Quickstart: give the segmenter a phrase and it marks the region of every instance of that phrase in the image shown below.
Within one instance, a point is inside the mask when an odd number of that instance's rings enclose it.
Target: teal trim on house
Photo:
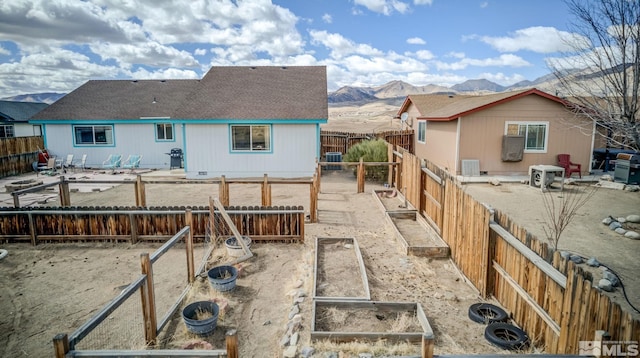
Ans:
[[[328,119],[173,119],[165,123],[183,124],[320,124],[327,123]],[[58,124],[62,125],[67,124],[80,125],[91,124],[95,125],[106,124],[133,124],[156,123],[158,122],[157,118],[152,119],[115,119],[93,120],[88,119],[78,120],[33,120],[29,123],[36,124]]]
[[[316,124],[316,141],[317,145],[316,150],[316,157],[317,161],[320,161],[322,159],[320,158],[321,152],[321,132],[320,125],[318,124]]]
[[[109,124],[100,124],[100,126],[111,126],[112,144],[95,144],[95,142],[91,144],[79,144],[76,142],[75,129],[76,126],[80,126],[89,125],[85,124],[80,124],[72,125],[71,131],[73,147],[76,148],[89,148],[93,147],[98,148],[103,148],[116,147],[115,125],[113,123]],[[95,127],[97,125],[90,125],[91,127]]]
[[[155,142],[159,142],[163,143],[170,142],[175,142],[176,140],[176,133],[175,128],[176,124],[170,121],[158,121],[154,123],[153,122],[153,126]],[[157,132],[158,128],[156,127],[160,124],[171,124],[171,139],[158,139],[158,135]]]
[[[187,155],[188,157],[187,150],[186,129],[186,124],[181,124],[182,132],[183,157],[184,173],[188,172],[188,166]]]
[[[47,140],[46,129],[46,125],[44,124],[41,125],[43,139],[43,143],[44,147],[43,149],[46,149],[47,147]]]
[[[228,146],[230,154],[274,154],[274,149],[273,126],[268,123],[240,122],[242,123],[230,123],[228,126],[228,132],[229,138],[228,142],[229,146]],[[237,124],[248,125],[250,126],[256,124],[260,125],[269,124],[269,133],[270,143],[269,150],[233,150],[232,129],[233,124]]]

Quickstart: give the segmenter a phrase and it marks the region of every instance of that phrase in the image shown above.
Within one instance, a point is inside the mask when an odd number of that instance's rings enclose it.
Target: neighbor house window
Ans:
[[[114,145],[113,129],[113,125],[84,125],[82,126],[73,126],[74,133],[75,143],[77,145]]]
[[[14,130],[14,126],[12,125],[0,125],[0,138],[11,138],[15,136]]]
[[[426,143],[426,121],[418,121],[418,142],[422,143]]]
[[[506,122],[506,135],[515,135],[524,136],[525,140],[525,152],[546,152],[547,148],[548,128],[548,122]]]
[[[271,143],[270,139],[271,135],[271,125],[231,125],[232,151],[271,151]]]
[[[172,123],[157,123],[156,126],[156,140],[159,141],[173,141],[174,139],[174,128]]]

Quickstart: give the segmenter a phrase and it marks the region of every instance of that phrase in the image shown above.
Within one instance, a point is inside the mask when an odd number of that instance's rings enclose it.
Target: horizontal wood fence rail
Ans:
[[[225,175],[218,178],[202,180],[149,179],[145,179],[139,174],[135,180],[77,180],[61,176],[58,182],[49,183],[19,190],[12,192],[14,208],[20,208],[20,196],[27,193],[38,192],[57,185],[59,188],[58,192],[61,206],[66,207],[71,206],[70,184],[111,184],[115,185],[124,184],[133,184],[136,207],[146,207],[146,184],[218,184],[219,199],[223,205],[230,206],[230,184],[255,184],[261,186],[261,206],[272,206],[272,192],[271,187],[273,184],[288,185],[308,185],[310,194],[309,209],[310,222],[317,222],[317,206],[319,182],[318,175],[307,178],[271,178],[265,174],[263,178],[248,178],[226,179]]]
[[[513,221],[506,214],[488,207],[471,197],[452,174],[428,161],[418,158],[404,149],[389,144],[389,161],[397,163],[389,175],[389,181],[392,186],[401,190],[405,197],[429,223],[450,247],[452,259],[471,284],[475,286],[483,297],[493,296],[510,314],[513,320],[528,333],[535,344],[551,354],[578,354],[579,341],[593,341],[596,331],[607,331],[613,341],[640,342],[640,320],[636,314],[625,310],[605,293],[594,287],[592,275],[586,272]]]
[[[38,153],[44,146],[43,136],[31,136],[29,137],[24,137],[4,138],[0,139],[0,177],[4,177],[26,173],[33,171],[32,163],[38,161]]]
[[[17,209],[12,208],[0,209],[0,240],[8,242],[29,242],[33,245],[43,242],[100,241],[130,242],[147,241],[163,242],[186,223],[186,210],[190,209],[193,216],[192,232],[197,241],[203,241],[206,235],[206,226],[209,219],[208,207],[191,208],[179,207],[153,207],[144,209],[125,207],[120,208],[106,207],[101,208],[91,207],[69,208],[39,208]],[[256,207],[238,207],[230,206],[225,209],[240,232],[256,241],[304,241],[305,212],[302,206]]]
[[[360,162],[318,162],[318,165],[327,166],[327,165],[336,166],[356,166],[360,165]],[[363,162],[361,163],[365,166],[392,166],[399,165],[398,163],[390,162]]]

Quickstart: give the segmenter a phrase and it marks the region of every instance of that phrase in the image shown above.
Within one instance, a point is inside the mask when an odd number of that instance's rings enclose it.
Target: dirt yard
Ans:
[[[483,335],[484,326],[473,322],[467,317],[469,305],[481,301],[476,291],[462,277],[450,260],[436,260],[405,255],[391,227],[370,191],[383,189],[382,185],[367,183],[366,193],[357,195],[355,177],[325,171],[319,196],[319,223],[305,225],[305,244],[253,244],[255,256],[244,264],[235,291],[213,294],[205,281],[200,281],[188,299],[203,297],[226,300],[228,307],[211,341],[221,349],[222,336],[227,328],[237,328],[241,357],[281,357],[284,349],[280,343],[285,333],[293,303],[292,293],[298,285],[307,295],[299,305],[302,322],[298,347],[313,346],[317,357],[325,357],[321,352],[343,352],[340,357],[358,357],[357,353],[372,352],[377,354],[417,355],[420,347],[407,345],[394,346],[353,344],[338,346],[310,340],[312,309],[314,242],[315,237],[355,238],[361,250],[372,301],[420,302],[435,333],[435,354],[506,353],[486,342]],[[70,334],[121,292],[123,288],[140,274],[140,253],[152,253],[159,245],[99,244],[45,244],[34,247],[24,244],[0,243],[0,247],[10,252],[0,263],[0,352],[2,357],[43,357],[52,355],[52,338],[59,333]],[[640,214],[640,194],[601,188],[574,219],[564,235],[559,248],[595,257],[620,273],[630,299],[636,306],[640,306],[640,265],[637,258],[639,241],[630,240],[612,232],[600,222],[604,217]],[[539,237],[544,237],[540,191],[521,184],[504,184],[496,187],[483,184],[468,184],[466,190],[479,200],[505,211],[515,220]],[[399,122],[390,120],[398,106],[384,106],[359,109],[330,108],[330,122],[323,130],[380,130],[399,127]],[[201,185],[146,185],[147,206],[208,205],[208,196],[218,196],[217,184]],[[158,294],[163,306],[179,293],[186,277],[184,251],[179,248],[169,251],[155,274],[157,283],[163,287]],[[73,206],[131,206],[135,204],[132,185],[103,185],[98,192],[83,189],[70,194]],[[309,205],[308,186],[274,186],[272,190],[273,205]],[[231,205],[260,205],[260,187],[256,185],[230,186]],[[176,348],[191,339],[179,318],[170,324],[163,345]],[[344,315],[342,328],[368,328],[371,322],[364,320],[354,322],[353,316]],[[354,280],[351,268],[339,273],[331,270],[329,277],[332,283],[342,278]],[[329,295],[361,295],[361,291],[340,293],[337,285],[326,288]],[[43,205],[57,206],[55,193],[47,192]],[[324,316],[331,321],[331,329],[341,329],[340,321]],[[100,342],[113,346],[108,331]],[[619,287],[614,294],[619,302],[623,301]],[[33,197],[28,202],[36,205],[43,198]],[[11,206],[11,201],[2,200],[1,206]]]
[[[238,289],[222,295],[229,301],[229,315],[217,331],[223,333],[226,328],[237,327],[241,357],[280,357],[283,350],[279,343],[284,333],[293,298],[288,295],[300,281],[308,297],[312,292],[314,237],[357,238],[367,272],[372,301],[420,302],[436,334],[435,353],[484,353],[501,351],[487,343],[483,336],[484,327],[469,320],[467,316],[468,306],[480,300],[476,292],[463,280],[450,260],[432,260],[404,255],[391,227],[385,220],[382,210],[375,202],[370,190],[383,186],[367,183],[366,193],[357,194],[355,178],[350,175],[327,174],[323,176],[319,204],[319,223],[306,225],[305,244],[254,244],[252,249],[257,255],[248,261],[238,282]],[[108,302],[119,294],[123,287],[140,274],[140,253],[153,251],[158,246],[103,243],[95,247],[86,244],[29,246],[25,244],[3,244],[10,254],[0,262],[0,309],[6,313],[0,316],[0,355],[41,357],[52,355],[52,338],[59,333],[70,334]],[[174,186],[169,190],[161,190],[148,186],[147,198],[152,205],[205,205],[207,196],[217,192],[215,185]],[[93,193],[72,193],[72,204],[81,206],[107,202],[111,206],[128,204],[133,195],[131,186],[121,185],[112,189]],[[303,322],[299,347],[312,346],[318,351],[344,351],[351,355],[372,350],[363,346],[351,345],[335,347],[324,342],[310,343],[311,301],[307,296],[300,305]],[[276,184],[272,190],[274,205],[300,204],[308,206],[308,186],[279,188]],[[183,250],[172,251],[165,263],[176,266],[155,280],[183,280],[185,263]],[[259,203],[259,187],[243,186],[244,190],[231,193],[231,205],[254,205]],[[407,346],[403,348],[376,348],[382,351],[404,354],[418,354],[419,346]],[[178,322],[177,332],[185,327]],[[368,322],[360,322],[361,327],[367,327]]]

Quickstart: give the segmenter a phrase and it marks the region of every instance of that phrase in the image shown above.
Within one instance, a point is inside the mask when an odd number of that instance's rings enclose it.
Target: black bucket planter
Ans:
[[[238,274],[237,269],[232,266],[228,266],[218,266],[213,268],[208,271],[208,279],[213,289],[220,292],[231,291],[236,285],[236,281]]]
[[[182,314],[183,320],[189,332],[201,335],[206,335],[214,331],[217,325],[217,321],[219,312],[219,307],[215,302],[209,301],[197,301],[188,305],[183,309]],[[212,313],[212,316],[204,319],[198,320],[196,315],[199,311]]]

